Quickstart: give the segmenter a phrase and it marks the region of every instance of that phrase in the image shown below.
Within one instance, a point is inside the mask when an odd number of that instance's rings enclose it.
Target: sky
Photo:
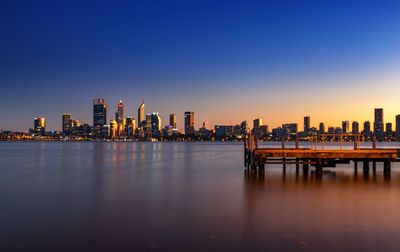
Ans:
[[[342,120],[373,121],[374,107],[384,108],[384,122],[394,122],[394,116],[400,112],[400,1],[215,1],[200,0],[164,1],[2,1],[0,12],[0,130],[26,130],[33,127],[33,117],[47,117],[46,130],[61,130],[61,113],[71,113],[73,118],[92,125],[92,99],[98,97],[104,97],[108,106],[108,119],[113,119],[119,100],[125,103],[125,115],[137,117],[137,109],[143,98],[146,104],[145,113],[160,112],[163,126],[168,124],[168,114],[177,113],[178,128],[183,129],[183,113],[192,110],[195,114],[195,128],[199,127],[205,119],[212,125],[236,124],[246,119],[251,127],[253,118],[261,118],[271,128],[286,123],[297,122],[302,130],[304,115],[311,115],[311,127],[323,122],[327,126],[340,126]]]

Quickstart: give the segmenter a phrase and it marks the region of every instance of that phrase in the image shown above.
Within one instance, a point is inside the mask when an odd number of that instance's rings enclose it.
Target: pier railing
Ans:
[[[357,166],[357,162],[363,162],[363,167],[367,168],[369,162],[384,162],[384,171],[390,171],[390,162],[400,162],[400,149],[394,148],[376,148],[376,138],[373,137],[372,148],[360,148],[360,144],[365,142],[364,137],[360,134],[322,134],[307,137],[305,142],[311,142],[310,148],[299,148],[299,138],[296,134],[295,147],[285,148],[285,138],[282,138],[282,147],[278,148],[273,146],[263,146],[259,148],[257,140],[254,135],[250,134],[244,137],[244,162],[246,167],[258,167],[262,169],[267,164],[283,164],[283,165],[295,163],[297,166],[301,164],[305,165],[307,169],[308,165],[314,165],[318,171],[322,171],[322,167],[334,167],[338,164],[349,164],[352,160]],[[326,148],[326,143],[339,141],[339,149]],[[354,143],[354,149],[348,148],[343,149],[343,143]]]
[[[325,148],[327,143],[339,143],[339,150],[343,150],[343,143],[354,143],[354,150],[360,150],[360,145],[365,142],[365,136],[361,134],[344,133],[346,134],[323,134],[311,135],[301,142],[305,143],[309,142],[311,147],[306,149],[317,150],[325,150]],[[253,151],[258,148],[258,143],[257,138],[254,134],[249,134],[244,137],[244,148]],[[298,135],[296,135],[294,148],[299,149],[299,139]],[[285,137],[282,137],[281,140],[282,145],[282,149],[285,149],[287,147],[285,143],[287,142]],[[373,137],[372,145],[372,149],[376,149],[376,139],[377,138]]]

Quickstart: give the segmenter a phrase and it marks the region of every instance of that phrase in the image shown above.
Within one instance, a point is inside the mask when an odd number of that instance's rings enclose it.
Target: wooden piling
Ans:
[[[376,149],[376,136],[373,136],[373,147],[372,145],[373,149]]]
[[[296,149],[299,149],[299,140],[298,133],[296,133]]]

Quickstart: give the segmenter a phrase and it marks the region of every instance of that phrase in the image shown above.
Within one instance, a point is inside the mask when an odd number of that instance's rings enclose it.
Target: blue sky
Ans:
[[[385,107],[388,122],[400,109],[398,96],[400,56],[400,2],[395,1],[91,1],[10,1],[2,3],[0,10],[0,81],[2,89],[0,93],[0,129],[26,130],[33,125],[32,117],[47,117],[47,128],[57,130],[61,128],[61,114],[67,112],[84,123],[92,123],[91,102],[94,97],[105,97],[109,108],[108,118],[113,119],[118,101],[122,98],[128,114],[136,117],[136,110],[142,99],[146,100],[146,112],[159,111],[166,125],[169,112],[178,114],[178,127],[182,128],[183,111],[194,110],[197,128],[205,118],[213,125],[232,123],[262,117],[267,124],[274,126],[290,121],[301,123],[305,114],[311,114],[313,126],[322,121],[339,125],[341,120],[371,120],[374,106]]]

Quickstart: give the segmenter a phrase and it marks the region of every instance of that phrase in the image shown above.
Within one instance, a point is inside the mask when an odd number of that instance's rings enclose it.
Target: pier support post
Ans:
[[[322,165],[320,161],[318,161],[315,167],[316,167],[316,178],[318,179],[322,179],[323,170],[322,169]]]
[[[364,179],[368,179],[369,175],[369,162],[365,160],[363,162],[363,171]]]
[[[259,163],[258,169],[258,173],[260,177],[263,177],[265,173],[265,162],[263,159],[260,165]]]
[[[384,163],[384,171],[385,175],[386,173],[390,173],[391,171],[391,164],[389,160],[385,160]]]
[[[309,168],[309,164],[303,163],[303,174],[308,174]],[[307,162],[307,160],[303,160],[303,162]]]
[[[296,133],[296,149],[300,148],[299,147],[299,140],[298,133]]]

